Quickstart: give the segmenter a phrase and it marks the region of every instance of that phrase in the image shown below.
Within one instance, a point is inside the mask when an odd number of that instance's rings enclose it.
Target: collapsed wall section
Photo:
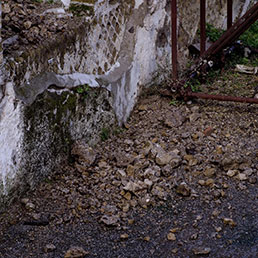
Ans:
[[[4,55],[0,78],[0,203],[3,203],[26,189],[33,187],[41,180],[55,170],[56,165],[68,156],[71,143],[81,138],[89,144],[98,143],[101,129],[114,125],[117,121],[120,126],[127,120],[134,106],[142,86],[149,83],[160,65],[169,67],[171,58],[170,39],[170,0],[138,0],[110,1],[104,0],[62,1],[66,8],[57,1],[51,6],[47,1],[35,7],[35,1],[24,0],[22,4],[3,0],[3,22],[4,26],[3,51]],[[195,37],[199,21],[195,11],[188,12],[197,7],[195,1],[190,2],[179,1],[179,55],[181,62],[186,59],[188,52],[187,47]],[[12,24],[16,31],[6,30],[6,24]],[[18,21],[15,17],[20,17]]]

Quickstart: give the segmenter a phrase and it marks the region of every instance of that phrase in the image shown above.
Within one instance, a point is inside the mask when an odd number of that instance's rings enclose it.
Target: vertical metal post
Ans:
[[[233,0],[227,0],[227,29],[229,29],[232,25],[232,19],[233,21],[232,16],[232,12]]]
[[[172,48],[172,79],[175,80],[178,78],[177,71],[177,0],[171,0],[171,24],[172,32],[171,36],[172,44],[171,42]]]
[[[201,55],[205,52],[206,48],[206,0],[200,0],[200,35],[201,39],[200,48],[200,55]]]

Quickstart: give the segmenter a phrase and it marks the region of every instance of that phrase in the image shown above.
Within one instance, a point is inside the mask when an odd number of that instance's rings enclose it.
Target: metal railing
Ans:
[[[212,56],[220,52],[226,47],[232,43],[242,34],[257,20],[258,16],[258,2],[239,19],[233,24],[232,21],[232,12],[233,0],[227,0],[227,31],[215,42],[206,50],[206,0],[200,0],[200,57],[195,68],[201,70],[203,65],[207,63],[208,59]],[[171,18],[172,40],[171,47],[172,45],[172,77],[173,83],[172,87],[177,89],[178,93],[185,99],[191,98],[195,98],[210,99],[222,101],[229,101],[249,103],[253,103],[258,104],[258,98],[249,98],[229,96],[215,95],[200,93],[192,92],[191,88],[189,87],[185,89],[184,86],[188,79],[178,82],[177,55],[177,0],[171,0]]]

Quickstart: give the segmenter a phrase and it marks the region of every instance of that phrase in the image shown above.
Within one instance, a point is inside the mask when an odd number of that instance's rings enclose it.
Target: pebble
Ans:
[[[170,232],[170,233],[167,234],[167,239],[171,241],[175,241],[176,239],[176,238],[175,234]]]
[[[126,234],[121,234],[120,236],[120,240],[121,239],[125,240],[129,238],[129,235],[125,233]]]
[[[211,136],[211,135],[214,131],[215,130],[211,127],[209,127],[205,129],[203,133],[205,136]]]
[[[210,178],[211,179],[207,179],[205,183],[206,186],[213,186],[214,184],[214,180]]]
[[[234,222],[234,220],[230,218],[223,218],[223,222],[225,225],[229,225],[233,227],[236,226],[236,222]]]
[[[44,250],[46,251],[44,252],[51,252],[55,250],[56,248],[57,247],[53,244],[48,244],[46,245]]]
[[[182,196],[187,197],[191,195],[191,190],[184,181],[183,183],[182,183],[176,187],[176,193],[177,193]]]
[[[72,247],[65,253],[64,258],[82,258],[89,254],[89,252],[85,251],[82,247],[74,246],[76,247]]]
[[[207,247],[199,247],[194,249],[193,250],[194,254],[197,255],[206,255],[210,253],[211,252],[211,248]]]
[[[100,220],[100,222],[102,222],[108,226],[112,226],[117,225],[118,221],[119,221],[119,217],[114,215],[103,215]]]
[[[31,210],[35,209],[35,205],[33,203],[29,202],[27,204],[26,202],[25,208],[29,210]]]
[[[247,180],[248,179],[246,174],[244,173],[240,173],[237,175],[237,179],[239,179],[241,181]]]
[[[227,176],[231,177],[235,176],[238,172],[237,170],[228,170],[227,175]]]
[[[216,170],[215,168],[211,168],[209,167],[205,169],[204,174],[206,177],[212,177],[214,174],[215,176]]]

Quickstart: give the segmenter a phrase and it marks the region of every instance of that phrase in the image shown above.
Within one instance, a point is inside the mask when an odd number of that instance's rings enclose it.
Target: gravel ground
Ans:
[[[258,190],[257,186],[258,166],[258,109],[257,105],[198,100],[188,104],[160,96],[156,90],[150,89],[143,94],[130,119],[123,129],[103,130],[102,134],[103,142],[91,148],[83,141],[75,143],[72,149],[70,163],[58,171],[56,175],[45,180],[37,189],[26,194],[22,199],[18,200],[4,213],[0,215],[1,230],[0,235],[0,256],[5,258],[22,257],[180,257],[258,257]],[[231,70],[210,85],[201,85],[202,91],[220,92],[251,96],[257,83],[257,78],[253,75],[239,75]]]

